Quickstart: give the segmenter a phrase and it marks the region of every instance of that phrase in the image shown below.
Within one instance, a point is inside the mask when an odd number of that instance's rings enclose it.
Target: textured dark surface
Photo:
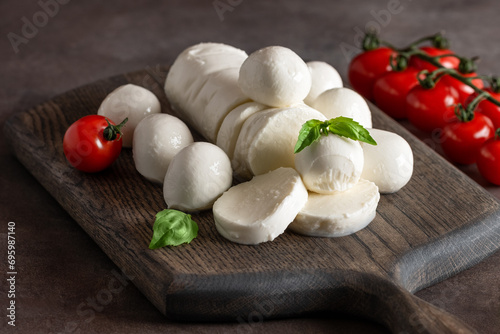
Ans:
[[[170,63],[184,47],[202,41],[221,41],[250,51],[273,43],[288,46],[307,59],[325,60],[337,67],[343,77],[351,54],[345,56],[341,49],[355,45],[357,29],[378,21],[382,23],[382,36],[398,45],[444,28],[456,52],[468,56],[481,55],[480,73],[500,73],[500,66],[496,60],[500,51],[496,32],[498,5],[493,1],[483,1],[478,4],[462,1],[401,1],[399,13],[387,16],[388,2],[359,1],[355,2],[284,1],[280,2],[233,1],[232,11],[224,12],[222,21],[211,2],[172,1],[161,4],[154,1],[124,1],[119,3],[91,1],[60,5],[58,13],[46,20],[32,37],[15,52],[7,36],[11,32],[21,35],[25,17],[29,22],[42,8],[35,2],[9,0],[0,3],[1,21],[0,97],[1,125],[12,114],[29,108],[60,93],[102,78],[139,69],[160,70],[157,65]],[[7,221],[16,221],[17,247],[17,332],[57,333],[62,332],[110,333],[143,332],[240,332],[245,333],[268,332],[384,332],[384,329],[363,320],[338,315],[333,317],[262,322],[263,310],[244,324],[181,324],[168,322],[142,295],[134,286],[114,277],[118,270],[97,246],[9,152],[2,138],[1,147],[1,234],[0,249],[6,249]],[[445,281],[417,293],[419,297],[455,315],[483,333],[495,333],[500,324],[500,287],[497,282],[500,258],[498,253],[476,266]],[[6,285],[3,278],[0,305],[4,310]],[[6,254],[2,251],[0,270],[5,273]],[[467,168],[473,178],[486,185],[472,168]],[[498,189],[487,186],[489,191],[500,198]],[[2,316],[1,327],[6,326],[6,317]]]

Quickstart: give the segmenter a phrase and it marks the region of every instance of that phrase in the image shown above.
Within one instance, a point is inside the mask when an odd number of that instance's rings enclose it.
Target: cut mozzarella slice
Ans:
[[[238,175],[245,178],[269,172],[280,167],[295,167],[294,158],[294,148],[297,141],[300,129],[305,122],[312,119],[325,120],[325,116],[318,111],[302,104],[291,107],[270,109],[259,112],[248,118],[243,125],[235,147],[234,155],[232,160],[233,168]]]
[[[304,61],[294,52],[287,48],[279,46],[271,46],[256,51],[249,55],[240,68],[239,85],[243,92],[257,102],[274,107],[284,107],[302,102],[309,92],[311,87],[311,76],[308,68]]]
[[[226,115],[234,108],[244,103],[249,101],[249,98],[241,92],[237,83],[239,73],[239,69],[235,68],[231,68],[213,73],[207,76],[206,82],[196,98],[193,99],[193,103],[191,109],[185,110],[193,121],[193,126],[210,142],[215,143],[217,134],[222,123]]]
[[[343,82],[341,77],[337,70],[326,62],[318,61],[312,61],[306,63],[308,67],[311,74],[312,83],[310,91],[308,95],[304,100],[304,103],[311,105],[316,98],[322,93],[329,89],[343,87]]]
[[[327,195],[313,193],[309,193],[308,201],[299,213],[293,222],[289,225],[289,229],[295,232],[309,236],[324,237],[339,237],[348,235],[356,232],[367,226],[376,217],[376,210],[380,198],[380,194],[376,185],[368,180],[361,179],[358,183],[348,190]]]
[[[189,129],[186,124],[176,117],[166,114],[161,113],[148,116],[141,121],[135,129],[134,133],[132,150],[135,166],[138,172],[147,179],[154,182],[162,183],[168,168],[174,156],[182,149],[193,142],[193,138]]]
[[[241,65],[247,57],[246,52],[231,46],[219,43],[201,43],[192,46],[184,50],[176,59],[169,70],[164,87],[166,95],[173,109],[179,112],[182,118],[191,124],[193,116],[196,120],[198,110],[193,110],[193,106],[200,92],[206,84],[209,75],[228,69],[236,69],[238,72]]]
[[[229,189],[216,201],[213,207],[213,211],[216,227],[221,235],[231,241],[243,244],[258,244],[267,241],[271,241],[284,232],[307,201],[308,193],[298,173],[291,168],[280,168],[268,173],[257,176],[247,182],[241,183]]]
[[[349,88],[342,87],[340,88],[334,88],[327,90],[318,96],[312,103],[312,107],[320,111],[329,119],[335,118],[339,116],[349,117],[356,121],[366,128],[372,128],[372,121],[371,112],[368,105],[362,96]]]
[[[157,96],[147,89],[133,84],[128,84],[118,87],[113,91],[104,99],[99,108],[97,114],[107,117],[116,124],[121,123],[125,118],[129,119],[121,129],[122,135],[123,147],[132,148],[133,136],[134,130],[139,122],[147,116],[153,114],[161,112],[161,107]]]
[[[256,102],[247,102],[237,107],[231,111],[229,113],[224,119],[217,135],[216,144],[226,152],[230,159],[232,159],[237,140],[244,122],[251,116],[257,112],[264,110],[269,107]]]
[[[322,136],[316,141],[311,144],[295,155],[295,167],[301,175],[308,190],[319,193],[326,194],[338,191],[343,191],[349,189],[359,181],[363,170],[364,160],[363,150],[359,142],[351,139],[332,134],[326,136]]]
[[[375,146],[363,143],[362,144],[365,162],[361,177],[373,182],[378,186],[381,193],[393,193],[399,190],[406,185],[411,178],[413,171],[413,162],[414,162],[412,150],[407,141],[396,133],[378,129],[369,129],[371,135],[378,144]]]
[[[216,145],[205,142],[195,142],[181,150],[172,160],[164,179],[163,190],[164,198],[169,208],[185,211],[197,211],[210,208],[216,199],[232,185],[232,171],[230,161],[226,154]]]

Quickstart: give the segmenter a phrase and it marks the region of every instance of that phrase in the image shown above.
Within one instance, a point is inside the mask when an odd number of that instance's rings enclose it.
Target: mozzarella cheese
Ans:
[[[376,185],[369,181],[362,179],[351,188],[342,192],[336,192],[327,195],[310,193],[307,202],[294,220],[289,226],[290,230],[304,235],[320,237],[339,237],[348,235],[356,232],[362,229],[372,222],[376,215],[376,210],[380,198],[380,194]]]
[[[243,93],[250,97],[255,101],[273,107],[284,107],[301,102],[308,94],[311,87],[311,75],[307,66],[303,60],[294,52],[287,48],[279,46],[271,46],[259,50],[249,55],[241,66],[238,83]]]
[[[381,193],[393,193],[399,190],[406,185],[411,178],[413,171],[413,164],[414,162],[412,150],[407,141],[396,133],[378,129],[369,129],[370,133],[373,138],[377,142],[377,146],[362,143],[364,154],[365,163],[361,177],[374,182],[379,188]]]
[[[170,163],[175,155],[182,149],[193,142],[193,138],[189,129],[186,124],[176,117],[166,114],[161,113],[151,115],[144,118],[137,126],[134,132],[132,150],[133,154],[133,158],[137,171],[147,179],[154,182],[162,183]]]
[[[251,176],[266,173],[280,167],[295,167],[294,158],[294,148],[298,138],[299,132],[303,124],[307,121],[313,119],[325,120],[325,118],[320,112],[302,104],[291,107],[269,109],[256,113],[247,119],[243,125],[235,147],[234,155],[232,161],[233,167],[236,173],[242,177],[250,178]]]
[[[361,176],[363,170],[364,160],[363,151],[359,142],[333,134],[329,134],[326,136],[322,136],[316,141],[295,155],[295,167],[302,177],[307,189],[319,193],[326,194],[338,191],[343,191],[350,188],[358,182]]]
[[[284,232],[307,201],[308,194],[298,173],[291,168],[280,168],[268,173],[254,177],[252,180],[236,185],[223,194],[214,204],[213,211],[216,227],[221,235],[231,241],[243,244],[258,244],[267,241],[271,241]]]
[[[99,108],[97,114],[107,117],[116,124],[120,124],[125,118],[129,119],[121,129],[122,135],[123,146],[128,148],[132,147],[134,129],[142,119],[149,115],[162,112],[159,100],[152,92],[145,88],[132,84],[127,84],[117,88],[113,91],[104,99]]]
[[[368,105],[362,96],[349,88],[342,87],[340,88],[334,88],[327,90],[318,96],[313,102],[311,106],[324,114],[329,119],[335,118],[341,116],[348,117],[359,123],[366,128],[372,128],[372,123],[371,112]]]
[[[232,171],[230,161],[226,154],[220,148],[213,144],[205,142],[194,142],[184,148],[174,156],[165,176],[163,186],[163,191],[164,199],[169,208],[176,209],[189,212],[202,210],[210,208],[218,197],[232,185]]]
[[[237,140],[243,124],[250,116],[267,108],[265,105],[255,102],[247,102],[230,111],[223,121],[217,135],[216,144],[226,152],[230,159],[232,159]]]
[[[322,93],[329,89],[343,87],[343,82],[341,77],[337,70],[326,62],[318,61],[312,61],[306,63],[308,67],[311,74],[312,85],[309,93],[305,99],[304,98],[304,103],[311,105],[316,98]]]

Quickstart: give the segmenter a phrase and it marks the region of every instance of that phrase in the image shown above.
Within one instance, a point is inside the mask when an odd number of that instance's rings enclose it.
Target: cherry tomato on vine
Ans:
[[[375,104],[382,110],[390,116],[396,119],[402,119],[406,118],[406,97],[409,91],[414,87],[419,84],[417,77],[419,70],[409,67],[407,69],[400,71],[392,71],[383,75],[376,80],[373,89],[373,95]]]
[[[495,128],[500,128],[500,107],[491,102],[487,100],[482,100],[476,108],[476,111],[481,113],[487,116],[491,119],[493,123]],[[485,88],[484,90],[491,94],[492,97],[500,102],[500,92],[496,93],[489,88]]]
[[[353,58],[349,65],[348,72],[348,78],[354,90],[369,100],[373,100],[373,95],[372,90],[376,79],[387,72],[391,71],[390,61],[391,55],[397,55],[392,49],[385,47],[381,47],[373,50],[366,51]]]
[[[406,98],[406,111],[408,120],[419,130],[430,133],[435,130],[440,129],[449,122],[454,119],[455,115],[454,109],[459,100],[458,92],[454,88],[447,85],[440,80],[433,87],[428,89],[423,87],[419,84],[412,88],[409,92]]]
[[[118,157],[122,148],[122,144],[120,127],[124,125],[127,120],[126,119],[118,126],[106,117],[98,115],[89,115],[81,118],[75,122],[67,129],[63,139],[63,150],[67,159],[72,166],[84,172],[97,172],[103,170],[111,165]]]
[[[421,59],[416,56],[410,57],[409,65],[416,68],[422,70],[427,69],[425,70],[432,71],[438,69],[435,66],[422,59]],[[429,46],[424,46],[419,49],[425,52],[432,57],[444,55],[449,54],[455,54],[451,50],[447,49],[440,49],[435,47]],[[456,57],[451,56],[449,57],[439,58],[439,61],[444,67],[449,68],[457,69],[461,61]]]
[[[459,102],[465,105],[468,101],[471,95],[475,94],[474,89],[468,85],[448,75],[444,75],[440,80],[443,80],[447,84],[455,88],[459,94]],[[472,79],[472,82],[477,88],[482,89],[484,88],[484,83],[481,79],[477,78],[478,79]],[[467,77],[475,77],[478,75],[475,73],[469,73],[467,74],[461,74],[462,76]]]
[[[500,129],[497,128],[496,135],[488,140],[481,146],[477,159],[477,166],[480,173],[483,177],[493,184],[500,185]]]
[[[445,154],[452,162],[462,164],[471,164],[475,163],[481,146],[487,140],[494,136],[495,131],[491,120],[487,117],[479,113],[475,113],[472,120],[468,121],[463,121],[457,118],[444,126],[440,135],[441,146]]]

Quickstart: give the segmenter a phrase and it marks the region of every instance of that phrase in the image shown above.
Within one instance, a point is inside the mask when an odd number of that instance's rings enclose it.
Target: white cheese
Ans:
[[[237,140],[243,124],[250,116],[267,108],[265,105],[255,102],[247,102],[231,110],[224,119],[217,135],[216,144],[226,152],[230,159],[232,159]]]
[[[163,188],[164,199],[167,204],[168,208],[176,209],[189,212],[202,210],[210,208],[218,197],[232,185],[232,171],[230,161],[226,154],[220,148],[213,144],[205,142],[194,142],[183,149],[173,158],[164,179]]]
[[[136,127],[134,133],[132,149],[135,166],[138,172],[147,179],[154,182],[162,183],[170,163],[175,155],[182,149],[193,142],[193,138],[189,129],[186,124],[176,117],[166,114],[161,113],[151,115],[144,118]]]
[[[327,195],[318,194],[310,192],[307,202],[295,219],[289,226],[290,230],[304,235],[320,237],[339,237],[348,235],[356,232],[362,229],[372,222],[376,215],[376,210],[380,198],[380,194],[376,185],[369,181],[361,179],[358,183],[348,190]]]
[[[393,193],[399,190],[406,185],[411,178],[413,171],[413,165],[414,161],[411,147],[406,140],[397,134],[392,132],[378,129],[369,129],[371,135],[378,144],[375,146],[363,143],[361,144],[363,148],[365,162],[363,171],[361,177],[373,182],[378,186],[381,193]]]
[[[366,128],[372,128],[372,121],[371,112],[368,105],[362,96],[349,88],[342,87],[340,88],[334,88],[327,90],[318,96],[312,103],[312,107],[320,111],[329,119],[335,118],[339,116],[349,117],[356,121]]]
[[[363,151],[359,142],[333,134],[329,134],[326,136],[322,136],[316,141],[311,144],[295,155],[295,167],[301,175],[308,190],[319,193],[326,194],[338,191],[343,191],[350,188],[358,182],[361,176],[363,170],[364,160]]]
[[[123,146],[128,148],[132,147],[134,129],[142,119],[149,115],[161,112],[161,107],[157,96],[147,89],[133,84],[126,84],[115,89],[104,99],[99,108],[97,114],[108,118],[118,125],[126,118],[129,118],[125,125],[121,128],[122,135]]]
[[[304,99],[304,103],[311,105],[316,98],[322,93],[329,89],[343,87],[343,82],[341,77],[337,70],[329,64],[325,62],[319,61],[312,61],[306,63],[308,67],[311,74],[312,83],[310,91],[306,98]]]
[[[221,235],[231,241],[243,244],[258,244],[267,241],[271,241],[284,232],[307,201],[308,194],[298,173],[290,168],[280,168],[268,173],[254,177],[252,180],[236,185],[223,194],[214,204],[213,211],[216,227]]]
[[[271,46],[256,51],[249,55],[241,66],[238,84],[243,92],[255,101],[273,107],[284,107],[301,102],[309,93],[311,86],[311,76],[308,68],[304,61],[294,52],[287,48],[279,46]]]
[[[316,119],[324,121],[325,117],[320,112],[302,104],[293,107],[269,109],[256,113],[247,119],[243,125],[235,147],[234,155],[232,160],[233,168],[237,174],[243,177],[250,178],[251,176],[266,173],[280,167],[295,167],[294,158],[294,148],[297,141],[300,129],[305,122],[312,119]]]

